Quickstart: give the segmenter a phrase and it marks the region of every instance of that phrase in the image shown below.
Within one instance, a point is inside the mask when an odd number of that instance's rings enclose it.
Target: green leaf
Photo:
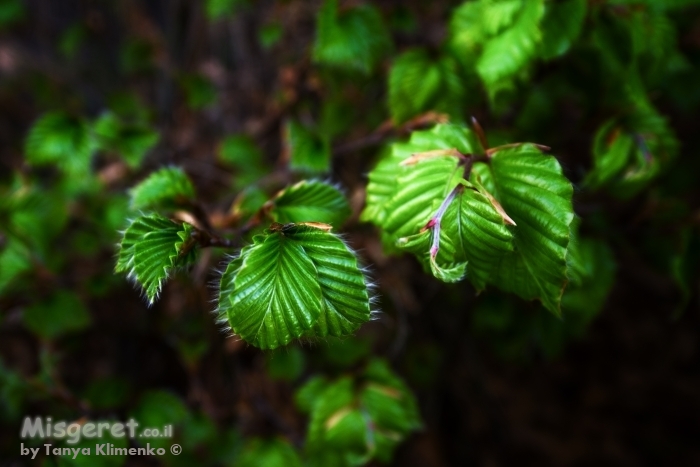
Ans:
[[[515,223],[514,234],[515,251],[502,257],[492,282],[504,290],[512,292],[527,300],[540,299],[546,308],[559,316],[561,295],[567,282],[566,270],[567,266],[566,258],[570,234],[570,225],[574,217],[572,203],[573,188],[562,172],[560,165],[554,157],[542,154],[539,149],[530,144],[499,150],[493,155],[490,166],[494,189],[492,193]]]
[[[132,210],[143,210],[152,209],[160,207],[173,207],[185,204],[195,200],[196,196],[194,187],[185,172],[180,167],[165,167],[153,173],[147,178],[130,190],[131,201],[130,206]]]
[[[423,112],[433,110],[447,113],[458,118],[463,114],[462,105],[465,93],[463,83],[457,73],[457,64],[451,57],[447,56],[432,59],[424,49],[415,49],[404,52],[397,57],[389,73],[389,106],[393,120],[397,123],[402,123]]]
[[[320,315],[322,306],[321,291],[314,265],[300,244],[289,239],[284,235],[274,232],[263,238],[255,237],[255,244],[242,250],[240,258],[231,262],[222,277],[219,304],[221,312],[227,316],[232,331],[246,341],[260,348],[274,348],[284,345],[301,336],[312,327]]]
[[[271,208],[270,215],[273,220],[280,223],[316,222],[330,224],[336,227],[340,227],[350,214],[350,208],[343,194],[335,187],[324,182],[303,180],[294,185],[283,190],[271,201]]]
[[[131,167],[135,168],[139,166],[146,155],[158,142],[160,138],[158,132],[141,123],[134,122],[130,123],[126,122],[121,119],[114,113],[110,112],[106,112],[95,122],[94,127],[95,134],[98,136],[99,143],[102,149],[115,152],[121,155],[126,163]]]
[[[160,292],[163,283],[175,269],[187,266],[194,261],[195,253],[191,238],[195,228],[189,224],[185,223],[178,224],[156,214],[136,218],[124,232],[115,272],[127,272],[144,290],[149,304],[153,303]]]
[[[390,461],[393,450],[404,437],[421,425],[415,400],[406,386],[393,373],[385,362],[380,360],[373,360],[368,365],[363,375],[356,381],[349,377],[343,377],[332,383],[327,383],[320,393],[316,389],[315,400],[312,410],[307,441],[307,450],[312,460],[327,457],[329,452],[335,453],[345,465],[364,464],[374,457],[384,462]],[[334,462],[338,465],[339,459]]]
[[[631,152],[634,145],[634,141],[631,135],[621,132],[620,129],[615,127],[616,121],[611,119],[603,125],[597,132],[595,137],[593,153],[594,168],[589,173],[586,178],[585,184],[589,187],[595,189],[608,183],[623,171],[631,156]]]
[[[276,224],[266,235],[254,237],[254,244],[243,249],[240,256],[231,262],[222,276],[219,300],[219,312],[222,320],[227,320],[232,330],[244,340],[260,348],[276,348],[302,336],[342,335],[353,331],[370,317],[369,298],[365,279],[359,268],[354,253],[336,236],[323,227],[289,224],[283,226]]]
[[[310,452],[321,450],[324,444],[326,431],[331,428],[338,419],[351,411],[354,400],[353,385],[353,380],[349,377],[343,377],[336,381],[327,385],[321,394],[318,395],[316,401],[313,405],[307,438],[307,448]]]
[[[254,188],[252,184],[264,176],[267,171],[263,153],[251,137],[244,134],[234,134],[226,137],[221,143],[217,152],[218,158],[225,163],[232,166],[236,169],[236,173],[234,177],[234,186],[239,190],[250,190]]]
[[[345,70],[369,74],[379,61],[392,47],[391,39],[379,13],[377,9],[370,5],[364,4],[339,12],[337,0],[325,0],[318,15],[317,26],[317,34],[313,49],[313,58],[314,62]]]
[[[235,466],[244,467],[301,467],[302,463],[294,448],[285,441],[280,439],[265,440],[257,439],[252,439],[247,442],[242,453]]]
[[[321,337],[331,336],[338,337],[349,335],[356,331],[360,325],[368,321],[371,316],[367,280],[360,268],[356,254],[339,238],[320,229],[314,229],[307,232],[299,239],[305,251],[315,266],[318,276],[318,282],[321,287],[322,297],[322,306],[321,313],[314,326],[311,335]]]
[[[328,172],[330,168],[331,156],[330,143],[327,139],[316,136],[313,132],[294,120],[290,120],[287,124],[285,133],[290,169],[304,172],[319,173]]]
[[[184,247],[187,243],[194,229],[190,224],[182,223],[181,225],[153,231],[148,233],[135,244],[134,251],[134,268],[135,278],[142,286],[150,304],[152,304],[160,292],[163,281],[167,279],[174,268],[183,266],[191,262],[192,254],[184,254]]]
[[[33,184],[27,185],[22,183],[14,187],[9,193],[0,195],[0,211],[5,211],[9,221],[3,227],[8,234],[24,244],[35,258],[47,263],[59,256],[53,245],[54,240],[64,229],[68,220],[68,205],[70,201],[64,194],[57,190],[50,191]]]
[[[477,289],[483,289],[500,256],[512,249],[512,235],[505,226],[504,217],[498,212],[489,198],[462,180],[463,172],[458,155],[440,149],[457,149],[464,154],[472,154],[477,147],[473,133],[451,125],[440,125],[429,131],[414,132],[408,144],[394,144],[392,155],[380,163],[370,175],[366,208],[363,215],[382,227],[384,236],[398,247],[414,253],[438,279],[448,282],[457,282],[467,275]],[[410,161],[411,154],[417,155]]]
[[[586,0],[566,0],[559,2],[551,2],[545,4],[545,13],[542,23],[542,32],[541,55],[543,59],[550,60],[561,56],[567,53],[580,34],[585,20],[587,9],[587,4]]]
[[[395,244],[414,253],[441,280],[452,282],[459,280],[466,274],[478,290],[490,283],[528,299],[540,298],[548,309],[559,315],[559,303],[566,281],[566,257],[569,238],[569,225],[573,218],[571,183],[564,177],[556,159],[541,153],[537,146],[529,144],[510,145],[490,152],[490,163],[476,162],[471,173],[471,183],[462,179],[461,161],[468,155],[481,153],[472,132],[449,125],[438,125],[432,130],[413,133],[408,144],[394,143],[391,155],[382,160],[371,174],[367,192],[367,205],[362,217],[382,227],[385,245]]]
[[[25,144],[25,152],[27,160],[30,164],[38,166],[50,164],[58,164],[65,172],[79,176],[89,173],[91,158],[96,147],[88,124],[84,120],[70,116],[62,112],[51,112],[45,114],[34,123],[27,136]]]
[[[91,319],[88,311],[80,300],[75,294],[64,291],[59,291],[47,300],[28,307],[23,314],[23,320],[27,328],[44,339],[54,339],[70,332],[79,331],[89,326]]]
[[[305,413],[309,413],[313,408],[317,401],[320,395],[324,392],[328,385],[328,382],[324,376],[314,376],[306,382],[303,386],[299,388],[295,394],[295,403],[299,410]]]
[[[412,242],[411,237],[398,239],[397,245],[402,246],[408,245],[415,254],[430,266],[434,276],[446,282],[455,282],[460,280],[466,275],[477,290],[483,290],[503,255],[513,250],[513,235],[506,226],[506,222],[486,196],[474,189],[460,185],[454,197],[450,202],[440,222],[439,241],[434,240],[435,228],[413,237],[421,243]],[[434,255],[430,255],[433,248],[439,248]]]
[[[477,153],[479,147],[475,134],[459,126],[448,124],[440,124],[429,130],[413,132],[408,143],[396,143],[391,146],[391,152],[381,160],[369,176],[366,205],[360,219],[370,221],[384,229],[391,238],[391,243],[401,237],[412,235],[424,227],[433,211],[433,201],[436,200],[438,204],[461,179],[461,170],[457,169],[458,160],[454,157],[442,157],[411,166],[404,166],[400,163],[415,154],[431,151],[455,149],[463,154]]]
[[[505,81],[509,81],[528,66],[536,56],[541,38],[539,23],[544,13],[544,0],[529,0],[524,2],[508,27],[499,34],[489,39],[484,46],[483,51],[477,62],[477,70],[491,96],[495,95]]]

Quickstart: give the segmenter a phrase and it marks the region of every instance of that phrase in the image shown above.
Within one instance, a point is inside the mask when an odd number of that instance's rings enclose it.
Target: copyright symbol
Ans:
[[[170,449],[172,454],[175,455],[179,455],[182,451],[182,449],[180,445],[178,444],[173,444]]]

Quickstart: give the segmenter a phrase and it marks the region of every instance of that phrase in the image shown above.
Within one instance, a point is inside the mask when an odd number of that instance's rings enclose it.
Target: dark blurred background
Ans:
[[[154,0],[0,0],[0,180],[4,209],[0,222],[0,329],[0,465],[35,465],[19,457],[19,425],[24,414],[51,415],[56,419],[121,419],[136,414],[147,420],[174,420],[183,430],[189,465],[237,465],[236,454],[246,438],[282,436],[297,447],[303,443],[307,420],[294,406],[294,389],[312,373],[340,374],[371,354],[385,357],[416,393],[425,427],[398,447],[392,466],[532,465],[700,465],[700,375],[698,247],[700,150],[698,135],[700,17],[697,5],[668,13],[677,29],[677,46],[691,65],[650,90],[655,105],[669,120],[681,147],[678,157],[645,189],[629,198],[581,188],[590,167],[595,130],[611,115],[605,74],[584,44],[565,60],[536,64],[528,79],[494,107],[474,78],[465,78],[463,118],[475,115],[494,140],[530,140],[549,145],[576,187],[575,204],[585,235],[605,241],[611,253],[603,306],[588,317],[559,320],[539,306],[489,289],[478,296],[467,283],[444,285],[424,273],[412,258],[385,256],[376,230],[358,221],[368,173],[385,143],[406,133],[378,131],[388,118],[386,76],[394,54],[418,45],[437,55],[443,49],[456,1],[372,1],[389,27],[393,49],[370,74],[346,76],[313,62],[310,52],[321,2],[297,0],[224,1]],[[347,341],[304,343],[280,352],[263,352],[225,335],[216,325],[210,301],[221,253],[207,253],[191,273],[179,275],[166,286],[160,300],[150,309],[127,279],[113,274],[115,244],[129,214],[127,189],[158,167],[174,164],[186,170],[212,219],[224,218],[251,180],[281,171],[286,143],[284,128],[289,118],[323,128],[332,144],[332,179],[344,186],[355,215],[346,225],[349,240],[373,268],[383,313]],[[84,188],[77,172],[64,179],[51,167],[36,167],[25,160],[27,133],[41,115],[56,110],[93,122],[110,112],[124,118],[137,135],[127,150],[99,150],[88,168],[94,184]],[[159,465],[160,459],[130,458],[124,465]],[[623,16],[636,7],[618,1],[609,11]],[[9,249],[15,230],[28,246]],[[605,1],[589,1],[589,8],[607,8]],[[272,177],[265,189],[274,191],[279,181]],[[348,9],[363,2],[340,2]],[[42,459],[37,465],[53,465],[54,460]],[[252,159],[236,159],[241,150]]]

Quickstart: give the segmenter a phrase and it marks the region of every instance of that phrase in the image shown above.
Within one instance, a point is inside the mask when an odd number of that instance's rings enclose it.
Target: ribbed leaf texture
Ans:
[[[270,349],[285,345],[298,337],[341,336],[350,334],[370,318],[368,282],[360,268],[354,252],[338,237],[330,232],[330,226],[323,224],[274,224],[265,235],[254,237],[254,244],[244,248],[239,257],[231,261],[222,276],[219,298],[219,311],[221,322],[227,322],[235,334],[256,347]]]
[[[132,221],[125,231],[121,243],[115,272],[125,272],[142,287],[149,303],[153,303],[160,292],[163,283],[175,269],[187,266],[194,261],[195,251],[192,236],[194,227],[186,223],[177,223],[156,214],[139,217]]]
[[[33,165],[38,165],[56,164],[67,172],[76,176],[84,175],[89,172],[91,158],[96,148],[88,123],[83,120],[61,112],[51,112],[45,114],[34,123],[26,139],[25,146],[25,153],[28,162]]]
[[[442,221],[439,243],[430,244],[435,235],[427,231],[417,235],[422,244],[412,246],[412,251],[428,265],[435,276],[446,282],[455,282],[463,279],[466,274],[474,286],[479,290],[484,289],[499,261],[504,254],[513,250],[513,235],[507,227],[503,218],[494,208],[488,198],[474,189],[460,185],[456,194],[446,211]],[[433,245],[438,245],[439,249],[436,260],[431,261],[430,249]],[[404,243],[411,245],[412,237],[398,239],[399,247]]]
[[[378,62],[392,47],[391,39],[379,13],[376,8],[368,4],[359,5],[344,11],[339,11],[338,0],[325,0],[318,15],[317,26],[317,34],[313,49],[313,58],[315,62],[341,69],[369,74]]]
[[[513,228],[515,251],[502,257],[491,281],[503,290],[510,291],[526,299],[540,299],[546,308],[556,314],[560,314],[560,299],[567,282],[567,265],[566,258],[570,235],[570,225],[574,217],[572,202],[573,187],[563,174],[560,165],[554,157],[543,154],[535,145],[524,144],[517,147],[499,150],[492,156],[490,167],[493,186],[493,194],[517,226]]]
[[[394,449],[409,433],[421,427],[416,402],[410,391],[402,381],[398,379],[383,360],[376,359],[371,361],[357,381],[350,377],[344,377],[319,387],[318,380],[311,380],[307,385],[314,388],[301,387],[299,393],[313,392],[315,396],[311,404],[311,413],[306,450],[313,465],[321,465],[323,460],[338,465],[360,465],[375,459],[388,462]]]
[[[389,242],[393,244],[398,238],[415,233],[427,223],[433,207],[433,199],[438,203],[453,188],[447,180],[441,177],[455,177],[458,181],[457,159],[453,157],[436,158],[438,164],[426,166],[416,164],[412,167],[399,164],[413,155],[430,151],[455,149],[465,154],[476,152],[479,146],[475,135],[455,125],[436,125],[432,130],[413,132],[408,143],[396,143],[392,145],[390,154],[381,160],[369,175],[366,204],[360,220],[369,221],[383,228],[383,233],[389,236]],[[421,203],[414,204],[411,199],[411,193],[402,193],[402,198],[418,208],[418,212],[404,210],[396,211],[402,204],[396,200],[397,190],[407,182],[401,177],[415,177],[412,168],[424,169],[431,180],[426,186],[435,196],[424,196],[420,190],[415,190],[414,195],[429,201],[427,206]],[[403,190],[413,190],[410,186]]]
[[[270,203],[270,216],[274,221],[285,224],[289,223],[316,222],[330,224],[337,228],[341,226],[350,214],[350,208],[345,197],[336,187],[320,181],[310,181],[304,180],[281,191]]]
[[[196,198],[194,186],[188,177],[182,169],[177,167],[167,167],[154,172],[147,178],[130,190],[131,201],[130,206],[132,210],[145,210],[157,208],[171,208],[192,201]]]
[[[476,137],[471,131],[451,125],[439,125],[431,130],[415,132],[408,143],[395,143],[390,154],[370,173],[370,182],[367,189],[367,206],[361,217],[381,227],[385,245],[391,250],[397,247],[413,253],[435,277],[447,282],[455,282],[467,277],[479,291],[491,283],[504,290],[513,292],[526,299],[539,299],[552,312],[559,315],[561,295],[567,282],[567,255],[569,240],[569,226],[573,220],[572,188],[554,157],[543,154],[537,146],[530,144],[511,145],[489,151],[489,156],[474,164],[469,181],[463,179],[465,159],[484,152],[475,141]]]
[[[458,118],[462,116],[463,111],[461,107],[465,92],[463,83],[457,72],[457,63],[449,56],[440,57],[436,59],[431,58],[424,49],[413,49],[405,52],[398,56],[392,66],[389,76],[389,107],[393,120],[397,123],[402,123],[423,112],[433,110],[446,113]]]

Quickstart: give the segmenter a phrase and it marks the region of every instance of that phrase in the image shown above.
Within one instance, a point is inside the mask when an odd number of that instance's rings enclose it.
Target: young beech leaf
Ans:
[[[548,309],[559,315],[561,293],[566,283],[566,259],[569,240],[569,226],[573,218],[571,185],[564,176],[556,159],[541,152],[535,144],[520,144],[491,151],[488,162],[474,162],[469,181],[462,180],[464,159],[482,153],[472,132],[449,125],[438,125],[433,130],[414,132],[408,144],[394,144],[390,155],[381,161],[370,175],[370,181],[367,191],[367,205],[362,217],[383,228],[383,239],[385,243],[414,253],[437,278],[451,283],[460,280],[466,275],[478,290],[490,283],[528,299],[540,299]]]
[[[316,395],[312,408],[306,448],[311,460],[327,457],[327,452],[332,451],[340,458],[344,465],[354,465],[363,464],[374,458],[384,462],[389,461],[395,446],[412,431],[421,426],[416,403],[408,388],[393,373],[383,360],[371,360],[363,374],[355,380],[350,377],[343,377],[334,382],[327,383],[321,388],[313,387]],[[302,388],[300,392],[307,392],[308,388]]]
[[[115,272],[126,272],[143,288],[149,303],[152,304],[159,293],[163,283],[175,269],[186,266],[194,261],[195,251],[191,242],[191,236],[196,228],[186,223],[176,223],[156,214],[136,218],[124,232]]]
[[[332,335],[337,336],[347,335],[371,317],[367,281],[359,267],[356,256],[343,241],[322,224],[303,224],[274,224],[266,234],[254,237],[254,244],[244,248],[239,257],[230,262],[222,276],[219,300],[219,311],[222,321],[227,321],[233,332],[249,343],[261,348],[270,349],[285,345],[295,338]]]
[[[389,74],[389,106],[393,120],[397,123],[401,123],[425,111],[432,110],[445,112],[459,118],[462,114],[460,106],[464,99],[464,85],[457,72],[457,63],[449,56],[441,57],[436,60],[432,59],[424,49],[415,49],[405,52],[396,58]]]
[[[275,222],[284,223],[317,222],[330,224],[338,228],[347,218],[351,212],[347,201],[341,192],[333,186],[319,181],[308,181],[304,180],[281,191],[270,203],[270,216]]]
[[[461,169],[457,169],[458,158],[448,156],[424,160],[427,164],[400,165],[415,154],[442,149],[455,149],[463,154],[469,154],[479,152],[478,140],[473,132],[458,126],[449,124],[440,124],[429,130],[413,132],[408,143],[394,143],[389,154],[381,160],[370,174],[367,192],[366,206],[361,216],[362,220],[371,222],[385,229],[384,235],[389,237],[386,243],[392,244],[400,237],[413,234],[423,227],[432,213],[432,199],[421,190],[409,184],[415,179],[420,179],[422,174],[428,179],[414,181],[431,192],[439,202],[457,183],[461,176]],[[429,200],[427,204],[413,202],[414,196]],[[403,202],[409,202],[418,212],[402,207]],[[454,176],[454,184],[449,183]],[[402,226],[402,222],[411,224]],[[401,198],[402,202],[397,201],[397,197]]]
[[[609,187],[614,194],[622,198],[627,198],[634,195],[649,184],[676,155],[678,147],[678,143],[665,118],[653,109],[647,109],[625,119],[613,119],[605,123],[598,131],[594,142],[593,155],[594,167],[585,180],[585,184],[592,188]]]
[[[561,167],[555,158],[544,154],[534,145],[525,144],[500,150],[491,157],[490,174],[494,190],[493,194],[517,226],[513,228],[515,251],[503,256],[498,263],[491,281],[501,289],[512,292],[525,299],[540,299],[546,308],[559,316],[561,295],[567,282],[567,253],[570,235],[570,225],[574,217],[572,202],[573,189],[571,183],[563,176]],[[483,166],[481,172],[488,172]]]
[[[385,231],[395,237],[401,237],[413,234],[425,226],[433,212],[433,200],[442,200],[448,196],[453,188],[457,186],[462,178],[462,170],[458,167],[459,161],[456,157],[445,156],[423,160],[403,171],[398,177],[398,188],[387,205],[388,214],[385,219],[383,225]]]
[[[504,254],[513,250],[513,235],[506,226],[506,221],[485,195],[472,188],[459,184],[442,217],[435,214],[431,220],[433,224],[430,230],[417,235],[423,241],[418,245],[405,238],[399,239],[397,246],[410,245],[412,252],[430,264],[431,270],[436,277],[446,282],[455,282],[460,280],[466,275],[478,291],[484,289],[499,260]],[[426,244],[429,237],[431,244]]]
[[[322,294],[322,305],[321,312],[310,334],[314,336],[322,337],[331,336],[340,337],[349,335],[356,331],[362,323],[368,322],[370,315],[370,310],[367,280],[360,269],[356,255],[338,237],[319,229],[313,229],[304,234],[302,245],[306,253],[313,262],[317,272]]]
[[[477,72],[492,98],[503,88],[510,86],[513,80],[524,71],[537,56],[542,36],[540,22],[544,14],[544,0],[480,0],[472,2],[466,2],[456,9],[451,20],[451,46],[459,57],[473,67],[475,62]]]
[[[195,192],[193,184],[183,170],[177,167],[167,167],[154,172],[150,176],[130,190],[131,201],[130,206],[132,210],[141,210],[152,209],[160,207],[173,207],[195,199]]]

